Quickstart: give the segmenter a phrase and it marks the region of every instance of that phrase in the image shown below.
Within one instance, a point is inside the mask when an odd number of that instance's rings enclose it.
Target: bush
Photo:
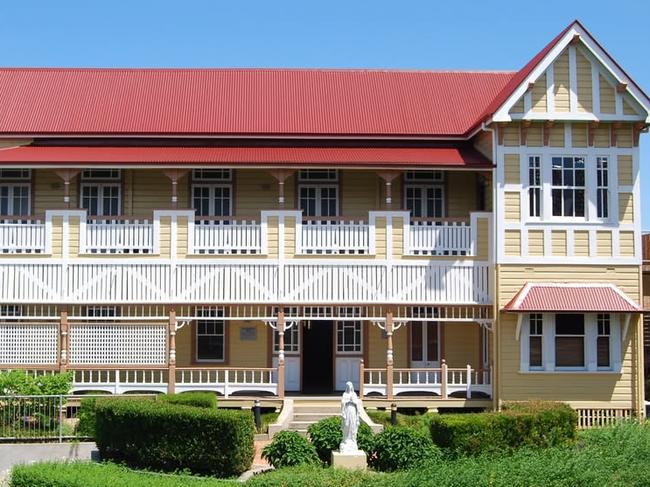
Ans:
[[[306,464],[319,464],[319,459],[315,447],[305,438],[298,433],[293,431],[281,431],[274,436],[272,442],[263,449],[262,457],[268,460],[275,468],[296,466]]]
[[[408,470],[419,466],[424,462],[436,460],[441,456],[439,450],[433,443],[428,435],[424,432],[405,427],[389,427],[377,435],[374,439],[374,450],[369,458],[369,465],[376,470],[388,472],[399,470]]]
[[[101,464],[86,462],[76,462],[72,463],[40,463],[28,465],[18,465],[12,468],[10,486],[15,487],[135,487],[220,487],[229,486],[233,487],[237,484],[232,481],[213,479],[199,478],[186,475],[171,475],[131,470],[125,467],[109,463]]]
[[[10,371],[0,372],[0,395],[59,395],[68,394],[72,387],[72,372],[36,375],[30,374],[23,370],[14,370]]]
[[[166,471],[186,469],[194,473],[222,476],[238,475],[250,467],[254,454],[254,436],[255,430],[252,418],[248,412],[201,408],[171,404],[165,402],[136,399],[123,400],[111,398],[96,402],[95,439],[102,458],[126,463],[131,466]]]
[[[430,420],[430,431],[433,442],[453,455],[474,455],[484,453],[500,453],[524,446],[535,448],[555,446],[573,442],[576,437],[576,427],[577,417],[575,411],[567,405],[556,403],[533,402],[529,403],[510,404],[500,413],[479,413],[442,415],[432,416]]]
[[[308,429],[308,435],[317,452],[320,459],[325,465],[331,463],[331,452],[338,449],[342,440],[342,436],[341,418],[337,416],[323,419],[318,422],[311,425]],[[374,445],[374,436],[370,427],[361,421],[359,428],[357,438],[358,447],[369,454],[372,450]]]
[[[217,406],[217,398],[214,393],[206,392],[187,392],[189,393],[170,394],[158,396],[161,400],[170,404],[191,406],[204,408],[215,409]]]

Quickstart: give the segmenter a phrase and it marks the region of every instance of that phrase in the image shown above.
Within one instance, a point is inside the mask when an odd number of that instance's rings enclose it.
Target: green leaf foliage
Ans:
[[[251,412],[201,408],[140,399],[126,399],[109,398],[96,402],[95,439],[102,458],[125,463],[130,466],[163,471],[186,469],[194,473],[226,477],[240,474],[250,467],[254,454],[254,436],[255,430]]]
[[[376,470],[388,472],[415,468],[424,463],[436,460],[441,456],[439,450],[433,443],[429,435],[422,431],[405,427],[396,426],[387,428],[374,438],[374,449],[369,458],[369,465]]]
[[[338,450],[342,439],[342,433],[341,418],[337,416],[321,420],[311,425],[308,429],[308,436],[315,448],[322,463],[328,465],[331,461],[331,451]],[[367,453],[372,452],[374,445],[374,435],[370,427],[366,423],[360,422],[357,438],[358,447]]]
[[[268,460],[275,468],[296,466],[305,464],[310,465],[318,465],[319,459],[315,447],[305,438],[296,432],[286,430],[277,433],[273,438],[272,442],[265,447],[262,452],[262,457]]]
[[[68,394],[72,387],[72,372],[36,375],[29,374],[25,371],[21,370],[13,370],[11,371],[0,372],[0,395],[61,395]]]
[[[186,392],[188,393],[170,394],[166,394],[158,396],[159,399],[170,404],[191,406],[212,409],[217,408],[217,399],[216,394],[208,392]]]
[[[452,456],[463,455],[474,455],[488,453],[502,453],[522,447],[540,448],[560,445],[575,442],[577,417],[575,411],[567,405],[559,403],[532,402],[507,405],[503,412],[451,414],[433,415],[430,419],[430,431],[433,442]]]

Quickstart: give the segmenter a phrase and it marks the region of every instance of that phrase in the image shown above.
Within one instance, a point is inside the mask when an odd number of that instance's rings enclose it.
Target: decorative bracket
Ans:
[[[177,332],[182,328],[185,326],[190,324],[192,320],[190,319],[179,319],[177,318],[175,325],[175,331]]]

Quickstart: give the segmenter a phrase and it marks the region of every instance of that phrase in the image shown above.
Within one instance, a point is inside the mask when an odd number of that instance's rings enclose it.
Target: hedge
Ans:
[[[0,395],[64,395],[70,392],[72,385],[72,372],[68,372],[36,375],[29,374],[24,370],[12,370],[10,371],[0,371]]]
[[[474,455],[484,453],[501,453],[524,446],[535,448],[549,447],[570,443],[575,440],[577,416],[574,410],[567,405],[559,403],[535,402],[507,405],[503,412],[434,415],[430,419],[430,431],[433,442],[453,455]]]
[[[96,402],[95,439],[102,458],[125,463],[130,466],[164,471],[187,470],[194,473],[226,477],[240,474],[250,467],[254,454],[254,441],[255,427],[250,412],[200,408],[166,403],[162,401],[140,400],[123,400],[112,398]]]
[[[369,464],[374,470],[389,472],[416,468],[426,462],[437,460],[440,456],[440,449],[434,445],[429,435],[425,431],[399,426],[389,426],[377,435],[374,439],[374,448],[368,459]]]
[[[310,440],[314,446],[322,463],[328,465],[331,461],[331,451],[339,449],[343,436],[341,424],[341,418],[337,416],[327,418],[323,419],[309,426],[308,431],[308,435]],[[359,426],[357,437],[358,448],[370,454],[374,447],[374,435],[370,427],[362,421]]]
[[[297,466],[300,465],[315,465],[319,464],[319,458],[315,448],[305,437],[294,431],[285,430],[277,433],[273,438],[272,442],[264,447],[262,451],[262,458],[268,460],[271,465],[276,468]]]
[[[171,404],[182,405],[215,409],[217,406],[217,398],[216,394],[208,392],[186,392],[188,393],[168,394],[157,396],[160,400]]]
[[[12,469],[10,486],[15,487],[200,487],[233,487],[240,484],[236,481],[215,479],[199,478],[186,475],[172,475],[130,470],[125,467],[109,463],[101,464],[86,462],[75,462],[73,463],[42,463],[16,466]]]

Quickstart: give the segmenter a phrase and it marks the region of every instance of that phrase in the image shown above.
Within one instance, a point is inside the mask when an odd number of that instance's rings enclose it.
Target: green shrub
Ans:
[[[512,404],[501,413],[480,413],[435,415],[430,418],[430,431],[433,442],[453,455],[474,455],[484,453],[500,453],[524,446],[535,448],[549,447],[573,442],[576,437],[576,413],[569,406],[558,403],[549,403],[535,402],[529,403]]]
[[[319,464],[319,459],[315,447],[305,438],[298,433],[293,431],[281,431],[274,436],[272,442],[263,448],[262,457],[268,460],[275,468],[296,466],[306,464]]]
[[[77,415],[78,422],[76,426],[75,433],[77,436],[94,438],[95,434],[95,410],[97,398],[92,397],[90,398],[85,398],[81,400],[79,409]]]
[[[342,440],[342,435],[341,418],[337,416],[323,419],[318,422],[311,425],[308,429],[308,435],[317,452],[320,459],[325,465],[331,463],[331,452],[338,449]],[[368,453],[372,451],[374,444],[374,436],[370,427],[366,423],[360,422],[357,438],[358,448]]]
[[[217,406],[217,398],[214,393],[206,392],[186,392],[188,393],[169,394],[158,396],[161,400],[170,404],[191,406],[198,407],[215,409]]]
[[[376,470],[388,472],[399,470],[408,470],[419,466],[424,462],[437,460],[440,456],[440,451],[433,443],[429,435],[421,431],[405,427],[396,426],[387,428],[376,436],[374,440],[374,449],[369,458],[369,465]]]
[[[249,412],[201,408],[171,404],[165,402],[137,399],[124,400],[109,398],[96,402],[95,439],[102,458],[126,463],[131,466],[166,471],[186,469],[194,473],[228,476],[237,475],[250,468],[254,454],[254,424]]]
[[[72,372],[56,373],[52,374],[32,375],[23,370],[12,370],[10,371],[0,372],[0,395],[59,395],[68,394],[72,387]]]
[[[184,475],[171,475],[131,470],[125,467],[109,463],[101,464],[86,462],[75,462],[71,463],[41,463],[26,465],[18,465],[12,468],[10,486],[15,487],[222,487],[242,485],[235,481],[200,478]]]

